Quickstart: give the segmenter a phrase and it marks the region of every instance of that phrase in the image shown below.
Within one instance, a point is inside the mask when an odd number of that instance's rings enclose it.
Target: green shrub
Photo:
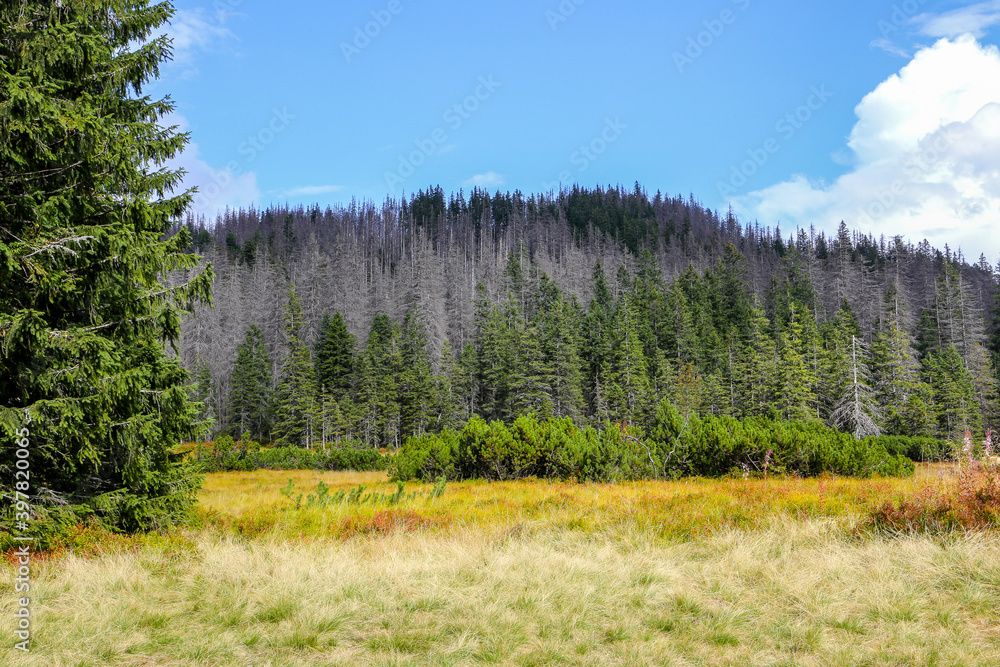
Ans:
[[[891,436],[880,436],[873,438],[867,438],[866,441],[881,444],[890,453],[902,455],[913,461],[943,461],[952,457],[952,445],[946,441],[927,437]]]
[[[507,480],[528,477],[571,479],[599,482],[702,476],[792,474],[807,476],[825,472],[854,476],[911,476],[915,466],[907,457],[886,448],[878,439],[858,440],[816,422],[788,422],[768,416],[743,420],[712,416],[682,418],[676,408],[665,400],[658,408],[646,436],[642,428],[632,425],[606,423],[580,428],[569,419],[552,419],[541,422],[533,416],[521,416],[509,426],[499,421],[488,423],[476,416],[460,431],[410,438],[392,462],[391,473],[396,480],[471,479]]]
[[[449,480],[459,479],[459,474],[455,464],[458,459],[459,434],[450,429],[445,429],[441,434],[435,435],[411,436],[400,450],[393,458],[389,466],[390,475],[397,480],[411,480],[415,479],[428,481],[442,477]]]
[[[249,471],[261,469],[284,470],[350,470],[363,471],[386,470],[390,461],[379,452],[371,448],[361,448],[359,442],[346,441],[324,451],[319,449],[310,450],[294,447],[261,448],[258,443],[250,441],[248,437],[236,443],[228,436],[221,436],[212,446],[200,445],[193,452],[192,463],[200,472]]]

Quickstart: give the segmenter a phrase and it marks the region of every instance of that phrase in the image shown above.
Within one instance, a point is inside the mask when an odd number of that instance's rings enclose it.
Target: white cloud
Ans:
[[[166,34],[172,41],[172,63],[186,68],[185,77],[196,73],[193,65],[196,53],[210,51],[220,44],[237,37],[224,26],[226,19],[234,13],[220,10],[210,17],[202,7],[190,10],[177,10],[169,23],[157,34]]]
[[[981,46],[971,35],[954,40],[942,40],[920,51],[899,73],[888,78],[858,104],[855,110],[858,120],[847,142],[855,164],[853,170],[828,185],[797,174],[787,181],[733,200],[734,208],[744,216],[757,217],[764,223],[832,228],[842,220],[861,231],[892,236],[899,233],[916,242],[926,238],[937,246],[961,247],[969,259],[976,260],[982,251],[994,262],[1000,252],[1000,53],[994,46]]]
[[[971,34],[977,37],[983,37],[986,29],[1000,23],[1000,0],[993,0],[959,8],[942,14],[923,14],[913,18],[913,22],[920,27],[920,32],[925,35],[936,38],[941,37],[952,38],[967,34]]]
[[[194,195],[194,200],[189,210],[196,215],[205,215],[210,221],[227,208],[236,209],[259,205],[261,195],[254,172],[242,172],[235,175],[227,169],[216,169],[200,157],[200,151],[197,143],[191,142],[179,156],[169,162],[166,166],[172,169],[182,168],[187,172],[183,181],[183,189],[198,187],[199,192]],[[187,121],[181,116],[174,114],[163,120],[163,125],[177,125],[182,132],[187,129]]]
[[[470,187],[489,188],[502,186],[506,181],[503,176],[493,171],[485,172],[487,173],[475,175],[463,182],[463,186]]]
[[[898,46],[890,40],[886,38],[882,38],[871,41],[870,47],[881,49],[893,55],[909,59],[911,55],[908,51]]]
[[[338,192],[344,189],[344,186],[336,185],[324,185],[320,186],[304,186],[291,189],[285,192],[284,196],[290,197],[307,196],[311,196]]]

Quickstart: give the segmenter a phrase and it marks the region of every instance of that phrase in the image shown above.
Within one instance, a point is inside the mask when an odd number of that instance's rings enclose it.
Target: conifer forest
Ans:
[[[16,0],[0,7],[0,666],[623,665],[1000,666],[1000,268],[996,232],[1000,208],[1000,31],[1000,3],[720,3],[451,2],[265,3],[236,0]]]
[[[400,448],[408,438],[460,427],[472,417],[510,422],[521,416],[568,418],[578,425],[649,424],[665,398],[682,414],[818,422],[858,438],[881,435],[922,436],[953,440],[999,423],[997,370],[1000,365],[1000,271],[983,256],[970,260],[962,251],[858,234],[842,223],[834,237],[812,229],[776,230],[710,211],[691,198],[652,195],[636,187],[580,188],[540,195],[482,191],[447,193],[436,187],[380,205],[357,202],[339,209],[306,208],[227,211],[213,227],[189,217],[185,225],[193,240],[190,249],[215,268],[214,307],[201,306],[183,323],[180,354],[193,379],[192,396],[201,403],[202,438],[225,433],[295,446],[349,440],[366,447]]]

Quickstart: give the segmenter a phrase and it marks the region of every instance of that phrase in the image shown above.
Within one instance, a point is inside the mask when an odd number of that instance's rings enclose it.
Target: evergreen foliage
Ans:
[[[177,357],[166,352],[164,341],[177,344],[183,314],[210,299],[212,268],[198,269],[199,257],[185,252],[193,241],[186,227],[167,234],[191,200],[191,191],[175,194],[183,174],[163,166],[185,146],[187,135],[159,124],[174,108],[169,98],[154,100],[142,92],[171,52],[167,37],[153,37],[174,13],[168,2],[104,0],[6,2],[0,5],[0,468],[4,498],[13,498],[15,435],[25,426],[30,450],[30,505],[34,513],[58,522],[94,519],[113,529],[138,530],[170,525],[184,518],[200,482],[172,453],[173,445],[195,434],[198,409],[184,389],[189,380]],[[184,270],[187,278],[167,281],[167,273]]]
[[[311,447],[317,436],[315,427],[317,410],[321,407],[317,397],[314,367],[309,350],[303,339],[304,324],[301,301],[293,285],[288,294],[288,303],[283,322],[286,345],[289,352],[282,365],[281,379],[277,388],[277,399],[273,437],[278,443],[287,446]]]
[[[251,436],[259,439],[269,439],[270,435],[273,407],[272,360],[262,331],[258,325],[252,325],[247,329],[245,340],[237,349],[237,356],[231,379],[229,398],[230,402],[229,415],[231,433],[249,432]]]
[[[684,417],[670,402],[662,401],[646,430],[635,426],[605,423],[581,428],[568,418],[539,421],[535,416],[520,416],[509,425],[499,420],[490,422],[474,417],[459,431],[448,429],[439,434],[409,438],[390,464],[390,472],[397,480],[468,479],[508,480],[529,477],[605,481],[674,478],[693,475],[709,476],[786,474],[815,475],[825,472],[857,476],[905,476],[913,474],[914,464],[901,453],[890,452],[878,438],[861,441],[814,422],[797,422],[758,417],[740,420],[729,417]],[[926,441],[912,441],[897,437],[891,442],[894,450],[910,451],[932,446]]]
[[[227,252],[226,235],[234,230],[241,258],[225,265],[245,285],[287,285],[290,275],[310,277],[304,292],[303,333],[316,329],[313,410],[319,412],[314,441],[357,437],[368,446],[398,447],[408,438],[457,429],[474,417],[511,424],[531,413],[543,421],[568,417],[580,428],[604,424],[649,425],[664,398],[675,406],[682,418],[782,419],[840,429],[860,440],[877,433],[950,439],[999,424],[992,305],[998,282],[985,260],[971,267],[956,253],[853,233],[844,224],[830,237],[811,228],[782,238],[779,230],[740,225],[732,214],[721,218],[682,198],[647,197],[638,189],[576,189],[534,197],[480,191],[448,197],[434,187],[379,209],[359,204],[326,211],[273,209],[229,216],[213,238],[219,253]],[[255,311],[272,347],[282,346],[273,306]],[[213,387],[225,388],[232,369],[214,357],[211,362]],[[368,326],[365,347],[356,353],[352,332],[363,338]],[[252,269],[246,259],[247,244],[254,246]]]
[[[311,450],[294,447],[262,448],[258,442],[250,440],[249,434],[244,434],[240,441],[234,441],[231,436],[222,436],[210,445],[200,445],[191,452],[191,463],[203,473],[235,471],[252,471],[261,469],[282,470],[346,470],[363,471],[386,470],[388,463],[387,458],[374,449],[364,448],[360,442],[342,441],[338,447],[324,450]]]
[[[340,312],[335,312],[332,318],[325,312],[318,332],[314,348],[315,373],[317,385],[334,400],[338,402],[351,392],[355,383],[357,347],[356,337],[349,333],[344,318]]]

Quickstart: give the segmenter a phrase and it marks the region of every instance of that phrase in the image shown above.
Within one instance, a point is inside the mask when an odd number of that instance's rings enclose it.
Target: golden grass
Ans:
[[[942,468],[924,467],[917,479],[862,480],[849,478],[796,479],[792,478],[660,481],[650,481],[614,484],[584,484],[539,480],[524,480],[490,483],[479,481],[449,483],[443,498],[429,499],[430,484],[407,484],[406,491],[424,495],[399,506],[430,519],[434,525],[445,529],[476,527],[498,528],[526,522],[587,532],[637,528],[654,531],[658,536],[687,539],[728,527],[752,529],[769,523],[775,515],[798,518],[857,517],[882,502],[913,492],[923,480],[933,479]],[[205,524],[242,536],[281,535],[288,537],[337,537],[343,533],[344,522],[352,518],[370,519],[386,505],[360,507],[343,503],[334,507],[294,510],[294,505],[278,491],[292,478],[296,494],[313,492],[321,480],[335,491],[364,484],[368,490],[389,494],[396,488],[383,473],[258,471],[253,473],[223,473],[208,475],[200,497],[199,511]]]
[[[915,480],[733,480],[584,485],[539,482],[450,484],[441,499],[418,498],[395,507],[342,506],[296,510],[278,491],[291,477],[301,491],[312,491],[321,478],[336,489],[365,484],[389,492],[396,488],[376,473],[259,472],[210,475],[201,496],[202,528],[160,541],[148,540],[86,558],[71,554],[37,562],[33,599],[36,628],[32,654],[25,656],[3,643],[0,665],[50,666],[125,665],[816,665],[1000,665],[1000,537],[985,534],[885,539],[851,537],[849,527],[866,508],[916,487]],[[388,522],[384,531],[343,533],[345,522],[364,526],[391,513],[428,517],[429,523]],[[0,608],[0,635],[11,637],[13,596],[9,566],[5,566]]]

